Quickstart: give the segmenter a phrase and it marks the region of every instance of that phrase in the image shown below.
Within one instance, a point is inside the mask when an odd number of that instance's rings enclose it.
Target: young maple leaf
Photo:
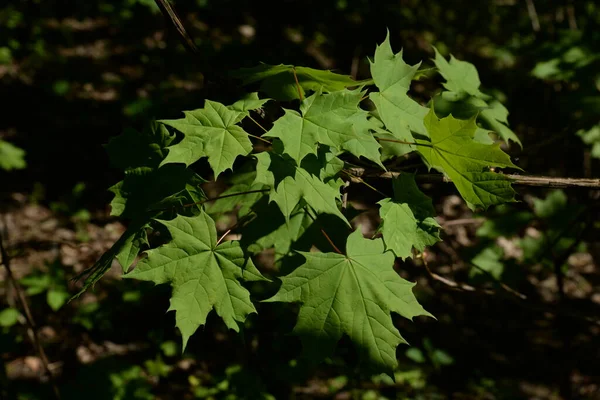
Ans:
[[[301,337],[304,351],[309,358],[318,361],[329,355],[343,334],[347,334],[355,344],[361,359],[389,375],[397,365],[396,348],[400,343],[406,343],[391,321],[391,311],[411,320],[417,315],[431,316],[418,302],[412,291],[414,284],[401,278],[393,269],[394,259],[393,252],[385,251],[382,239],[369,240],[364,238],[359,228],[347,238],[347,255],[334,253],[300,252],[307,261],[290,274],[281,278],[283,284],[276,295],[265,301],[274,302],[302,302],[294,332]]]
[[[159,220],[170,232],[173,241],[156,249],[148,251],[148,258],[141,261],[133,271],[123,277],[155,282],[157,284],[170,283],[173,289],[170,309],[176,311],[176,325],[182,333],[184,349],[189,338],[200,326],[205,324],[207,315],[213,308],[229,328],[239,332],[238,322],[244,322],[248,314],[257,312],[251,301],[249,292],[240,284],[240,280],[251,281],[266,280],[255,267],[251,260],[246,258],[238,242],[230,241],[217,245],[217,234],[214,222],[207,213],[202,213],[193,217],[178,216],[170,221]]]
[[[350,225],[347,219],[340,211],[336,202],[342,197],[339,189],[327,183],[321,178],[310,173],[304,168],[296,166],[293,160],[272,152],[265,152],[255,155],[257,161],[257,172],[255,183],[271,186],[270,201],[276,202],[287,221],[297,205],[302,200],[318,213],[323,213],[335,215],[342,219],[346,224]]]
[[[417,140],[417,149],[429,167],[437,170],[450,177],[463,198],[472,210],[477,207],[487,208],[491,205],[515,201],[515,192],[511,186],[511,180],[504,175],[488,171],[489,167],[513,168],[520,169],[512,163],[509,156],[500,149],[500,143],[488,145],[476,142],[473,137],[477,129],[474,117],[468,120],[459,120],[450,115],[439,120],[432,107],[423,121],[430,135],[431,141]]]
[[[252,150],[252,145],[246,132],[237,124],[247,115],[247,111],[232,110],[220,103],[207,100],[204,108],[191,111],[184,111],[185,117],[181,119],[159,121],[164,124],[172,127],[184,134],[183,140],[176,144],[168,147],[169,152],[161,164],[176,163],[183,163],[188,166],[204,157],[208,157],[209,163],[215,174],[215,179],[224,171],[232,168],[236,157],[242,155],[248,155]]]
[[[512,140],[522,148],[522,143],[515,133],[508,126],[508,110],[498,101],[480,91],[481,82],[476,67],[471,63],[457,59],[451,55],[449,63],[434,46],[435,56],[433,60],[440,73],[447,80],[443,85],[450,92],[445,92],[447,98],[455,102],[457,107],[470,108],[479,108],[479,116],[482,122],[490,129],[497,133],[505,141]]]
[[[369,113],[359,108],[359,103],[365,92],[358,90],[342,90],[328,94],[323,94],[319,91],[304,100],[300,106],[300,113],[292,110],[285,110],[284,116],[277,120],[272,129],[264,136],[280,138],[283,143],[284,151],[299,164],[309,154],[317,154],[317,142],[339,150],[345,150],[358,157],[364,157],[376,163],[382,167],[379,149],[381,147],[370,132],[372,127],[367,118]]]
[[[376,48],[374,60],[371,64],[371,72],[375,84],[381,91],[370,94],[370,98],[375,104],[380,117],[388,130],[398,139],[412,141],[411,130],[422,135],[427,134],[423,123],[423,119],[427,113],[427,109],[409,97],[407,93],[410,87],[411,82],[421,63],[411,66],[405,63],[402,57],[402,51],[396,54],[393,53],[390,42],[389,32],[384,42]]]
[[[386,199],[380,201],[380,216],[382,220],[381,230],[386,248],[393,251],[396,256],[404,259],[412,255],[412,248],[422,251],[440,240],[439,232],[440,226],[434,218],[435,214],[431,199],[421,192],[417,186],[413,174],[403,173],[393,180],[394,197]]]

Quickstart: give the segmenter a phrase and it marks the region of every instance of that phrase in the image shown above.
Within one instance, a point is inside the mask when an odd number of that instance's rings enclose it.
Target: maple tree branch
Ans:
[[[168,0],[155,0],[157,5],[163,14],[166,20],[168,20],[177,32],[180,39],[182,43],[186,48],[186,49],[195,54],[198,54],[199,51],[190,35],[188,33],[183,24],[181,20]]]
[[[592,189],[600,189],[600,179],[586,178],[567,178],[543,176],[537,176],[513,174],[503,174],[507,177],[516,185],[555,188],[569,188],[576,187]],[[359,167],[347,166],[347,170],[357,177],[365,177],[394,178],[398,176],[403,172],[391,171],[382,173],[378,171],[368,171],[364,168]],[[417,174],[416,179],[427,182],[436,183],[452,183],[451,179],[441,174]]]
[[[61,398],[59,390],[49,366],[49,362],[46,354],[39,337],[36,324],[32,314],[23,290],[15,278],[11,267],[10,258],[4,244],[3,238],[8,236],[8,227],[5,219],[0,230],[0,253],[1,259],[0,263],[3,264],[6,270],[8,280],[15,290],[19,302],[24,313],[26,323],[29,337],[37,351],[49,383],[51,386],[56,400]]]

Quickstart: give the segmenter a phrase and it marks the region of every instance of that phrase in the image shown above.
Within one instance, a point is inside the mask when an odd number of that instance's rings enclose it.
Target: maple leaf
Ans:
[[[269,200],[276,202],[284,216],[288,219],[302,199],[318,213],[324,213],[336,215],[349,225],[348,221],[340,211],[336,202],[342,197],[339,190],[323,181],[320,177],[312,174],[305,169],[296,165],[293,161],[273,152],[263,152],[254,156],[258,159],[257,168],[257,174],[255,182],[269,186],[271,190]]]
[[[388,130],[398,139],[412,141],[411,130],[422,135],[428,135],[423,123],[423,119],[427,113],[427,109],[412,99],[407,94],[412,80],[421,63],[411,66],[405,63],[402,57],[402,51],[396,54],[392,52],[389,32],[383,43],[376,48],[374,60],[371,64],[371,72],[375,85],[379,88],[379,92],[371,93],[370,98],[376,106],[379,115]]]
[[[481,120],[486,127],[494,131],[505,141],[511,140],[518,144],[522,149],[522,144],[517,136],[508,126],[508,111],[501,103],[490,96],[483,93],[479,89],[481,84],[477,70],[473,64],[456,59],[451,54],[449,63],[434,46],[435,55],[434,62],[440,73],[446,80],[444,87],[451,93],[444,93],[447,100],[458,103],[455,108],[471,109],[473,111],[468,115],[464,116],[468,118],[478,112]],[[458,114],[453,109],[453,114]]]
[[[418,302],[412,291],[414,284],[401,278],[393,269],[394,254],[384,251],[383,241],[379,239],[371,240],[364,238],[358,228],[347,239],[347,255],[333,253],[300,252],[307,261],[290,274],[281,278],[282,286],[272,298],[265,300],[271,302],[302,302],[294,332],[302,338],[304,352],[312,359],[320,360],[330,354],[343,334],[347,334],[355,344],[361,358],[373,365],[376,369],[391,373],[397,365],[396,348],[400,343],[406,343],[392,322],[390,313],[395,312],[408,319],[421,315],[431,316]]]
[[[382,167],[379,150],[380,146],[370,132],[372,126],[367,119],[368,113],[357,106],[365,92],[358,90],[351,91],[343,90],[324,95],[319,91],[302,101],[299,112],[285,109],[285,114],[274,123],[273,128],[264,136],[268,137],[279,138],[283,143],[285,153],[290,155],[298,164],[309,154],[317,154],[317,142],[341,150],[345,150],[358,157],[364,156]]]
[[[292,213],[287,221],[276,204],[264,202],[255,206],[255,211],[258,217],[244,227],[242,234],[241,245],[249,251],[253,253],[259,253],[267,249],[274,248],[275,260],[277,262],[286,256],[290,255],[293,246],[314,222],[305,209],[300,209],[296,210]],[[312,245],[312,240],[307,240],[303,244],[304,250],[308,250]],[[295,245],[294,250],[300,250]]]
[[[111,164],[116,167],[128,171],[136,168],[145,167],[157,168],[167,153],[166,148],[175,139],[175,135],[171,134],[165,126],[156,122],[152,122],[141,132],[130,128],[126,128],[121,135],[114,137],[104,146],[108,154]]]
[[[510,161],[510,157],[499,148],[499,143],[488,145],[476,142],[473,138],[477,128],[474,117],[468,120],[458,120],[451,115],[439,120],[432,107],[425,119],[425,125],[428,130],[431,141],[417,140],[417,149],[430,169],[434,168],[450,177],[463,198],[472,210],[478,206],[486,208],[490,205],[515,201],[514,197],[515,193],[510,184],[511,180],[504,175],[491,172],[488,168],[495,167],[520,169]]]
[[[178,143],[168,147],[169,151],[161,166],[170,163],[182,163],[188,166],[204,157],[208,157],[209,163],[215,174],[215,179],[224,171],[232,168],[236,157],[249,154],[252,150],[252,145],[246,132],[237,124],[247,115],[247,111],[232,110],[220,103],[206,100],[204,108],[191,111],[184,111],[185,117],[181,119],[159,121],[164,124],[172,127],[184,134],[183,139]]]
[[[234,111],[243,112],[245,116],[249,116],[249,111],[253,111],[262,107],[262,106],[271,99],[259,99],[258,93],[254,92],[245,95],[239,100],[226,108]]]
[[[328,92],[335,92],[349,87],[362,85],[370,83],[370,80],[359,81],[355,81],[348,76],[334,73],[330,71],[313,69],[312,68],[289,65],[274,65],[263,64],[250,68],[242,68],[232,73],[232,76],[242,79],[244,85],[261,81],[260,90],[264,92],[269,96],[282,101],[288,101],[305,97],[305,90]]]
[[[393,180],[394,198],[380,201],[380,216],[383,220],[381,229],[386,249],[393,251],[396,256],[404,259],[411,256],[413,247],[422,252],[427,246],[431,246],[440,240],[439,234],[440,226],[434,218],[435,214],[431,199],[422,193],[418,188],[414,179],[414,175],[407,173],[403,173]]]
[[[243,323],[248,315],[257,311],[251,301],[249,292],[240,284],[240,280],[251,281],[266,280],[255,267],[251,260],[246,258],[238,242],[230,241],[217,245],[217,234],[214,221],[205,212],[193,217],[178,216],[171,221],[157,220],[169,230],[172,241],[156,249],[148,250],[148,258],[141,261],[133,271],[123,277],[155,282],[157,284],[170,283],[173,289],[169,311],[176,311],[176,325],[182,333],[184,349],[190,337],[200,326],[205,324],[208,313],[214,308],[216,312],[224,321],[228,328],[239,331],[239,323]]]
[[[465,93],[473,96],[480,97],[484,96],[479,89],[481,83],[479,77],[476,67],[471,63],[459,60],[452,55],[451,54],[449,63],[434,46],[435,55],[434,62],[440,72],[446,80],[444,86],[447,90],[458,93]]]
[[[25,151],[18,147],[11,144],[11,143],[1,140],[0,141],[0,169],[3,169],[9,171],[13,169],[24,169],[26,166],[25,155]]]

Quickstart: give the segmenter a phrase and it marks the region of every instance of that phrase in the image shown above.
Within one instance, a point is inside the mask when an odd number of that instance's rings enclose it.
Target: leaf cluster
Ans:
[[[414,284],[400,277],[393,267],[398,259],[404,260],[441,240],[432,200],[420,191],[413,174],[403,173],[393,180],[393,195],[378,201],[381,223],[375,238],[364,238],[360,227],[352,228],[351,219],[358,214],[341,189],[354,179],[347,167],[358,164],[373,171],[385,172],[398,157],[414,151],[426,165],[450,177],[471,208],[484,208],[515,199],[508,179],[491,168],[516,168],[498,144],[479,139],[479,119],[506,140],[519,141],[506,126],[506,109],[480,91],[476,67],[453,58],[448,62],[436,52],[435,64],[446,81],[445,90],[437,97],[474,112],[463,120],[451,115],[439,119],[431,104],[427,107],[409,96],[411,83],[418,75],[420,65],[407,65],[400,53],[393,53],[388,37],[376,50],[371,65],[372,79],[359,81],[332,72],[285,65],[264,65],[235,73],[246,85],[259,84],[259,90],[228,106],[208,99],[201,108],[184,112],[183,118],[157,121],[142,133],[129,129],[106,145],[113,165],[124,170],[125,178],[109,189],[114,195],[111,214],[130,220],[128,230],[88,272],[84,290],[101,278],[116,257],[127,277],[172,286],[171,307],[185,345],[213,309],[230,329],[237,331],[256,309],[245,281],[268,281],[252,261],[252,256],[269,250],[275,252],[275,267],[282,287],[267,302],[301,303],[294,333],[301,337],[305,354],[316,362],[331,353],[344,334],[354,342],[361,359],[374,369],[390,373],[396,365],[396,346],[406,342],[392,322],[391,312],[412,320],[416,316],[431,316],[418,302],[412,290]],[[129,271],[142,249],[149,246],[148,234],[158,230],[168,234],[168,243],[149,250],[133,271]],[[229,188],[216,198],[208,198],[202,188],[210,180],[228,182]],[[281,116],[268,126],[260,108],[273,101]],[[219,237],[215,221],[225,214],[236,220]],[[228,232],[240,234],[241,240],[228,240]],[[206,160],[209,173],[199,167]]]

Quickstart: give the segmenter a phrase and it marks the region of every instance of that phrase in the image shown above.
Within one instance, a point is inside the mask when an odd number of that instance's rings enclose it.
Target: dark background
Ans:
[[[395,52],[403,48],[405,61],[432,66],[433,48],[476,65],[484,89],[500,97],[510,112],[509,123],[523,142],[523,150],[512,143],[506,150],[527,174],[566,177],[598,177],[600,134],[592,131],[600,122],[600,6],[596,1],[424,0],[376,1],[254,1],[202,0],[173,3],[198,48],[198,54],[188,52],[152,0],[135,0],[94,2],[23,0],[0,5],[0,138],[25,150],[26,169],[0,172],[0,197],[15,273],[24,283],[63,398],[266,398],[267,394],[280,398],[427,399],[600,398],[599,325],[589,319],[600,316],[598,254],[597,191],[570,189],[558,194],[543,188],[519,188],[519,203],[474,216],[457,198],[451,186],[425,186],[444,222],[463,219],[464,223],[447,224],[443,242],[431,249],[430,268],[449,279],[489,291],[455,290],[428,275],[419,260],[401,265],[403,276],[418,283],[417,296],[439,320],[418,319],[413,323],[398,320],[398,326],[414,348],[400,347],[396,382],[356,369],[352,344],[342,341],[335,356],[315,368],[298,361],[300,342],[287,334],[294,325],[295,310],[285,306],[259,305],[259,315],[250,319],[243,337],[234,335],[211,313],[207,327],[194,336],[183,356],[171,313],[167,315],[169,288],[120,281],[116,270],[83,298],[52,311],[46,294],[52,290],[75,292],[68,279],[92,263],[117,238],[124,226],[108,216],[111,196],[105,189],[121,179],[123,173],[109,166],[103,144],[129,126],[141,129],[150,119],[177,118],[183,110],[201,107],[205,98],[224,102],[233,101],[241,89],[225,79],[223,72],[264,62],[291,64],[333,70],[361,79],[370,77],[368,59],[389,30]],[[52,398],[21,316],[20,323],[0,323],[3,397],[25,399]],[[502,249],[502,260],[478,262],[486,270],[499,272],[497,281],[472,271],[479,254]],[[440,77],[413,85],[413,95],[425,101],[440,86]],[[1,308],[15,308],[14,292],[2,271],[0,278]],[[527,295],[527,300],[517,300],[499,282]],[[354,191],[354,199],[360,203],[361,191]]]

